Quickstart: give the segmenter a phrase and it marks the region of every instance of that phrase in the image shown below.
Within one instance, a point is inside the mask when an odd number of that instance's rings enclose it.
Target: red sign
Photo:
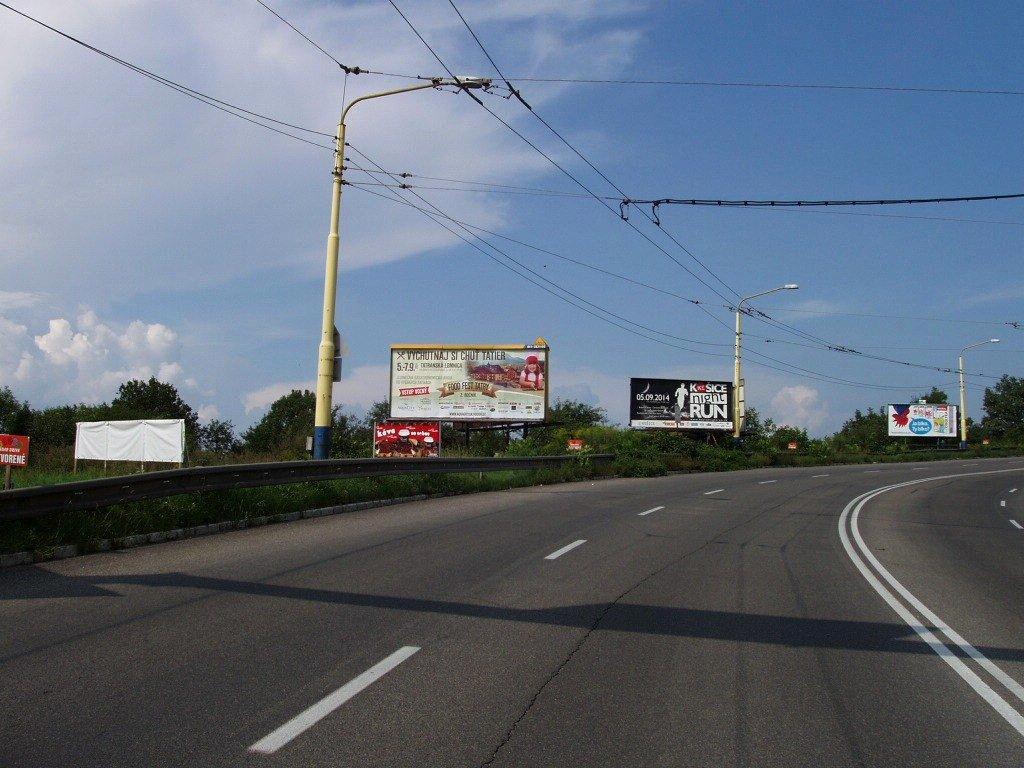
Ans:
[[[29,448],[30,438],[26,436],[4,434],[0,434],[0,465],[27,466],[29,453]]]
[[[788,449],[791,450],[797,450],[799,446],[797,442],[796,441],[792,441],[788,443]]]
[[[990,442],[989,438],[985,437],[982,442],[983,442],[983,445],[988,445],[991,443]]]
[[[429,422],[384,422],[374,424],[374,436],[373,455],[377,458],[436,458],[440,456],[440,422],[431,421]]]
[[[585,441],[581,439],[568,439],[568,449],[572,451],[580,451],[584,449],[585,445]]]

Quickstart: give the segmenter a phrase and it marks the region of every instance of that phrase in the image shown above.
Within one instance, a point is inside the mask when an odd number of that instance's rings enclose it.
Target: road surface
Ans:
[[[805,469],[777,469],[560,485],[420,502],[0,571],[0,765],[7,766],[696,766],[1024,766],[1024,459]]]

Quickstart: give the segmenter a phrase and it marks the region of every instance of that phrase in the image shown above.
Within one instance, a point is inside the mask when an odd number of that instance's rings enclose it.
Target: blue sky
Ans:
[[[152,373],[173,381],[196,407],[244,426],[260,416],[274,396],[313,381],[318,337],[324,244],[328,221],[330,154],[252,126],[174,94],[6,12],[0,19],[0,62],[9,74],[0,89],[0,218],[0,381],[37,404],[108,398],[125,376]],[[1024,97],[852,91],[521,83],[522,92],[541,114],[632,197],[815,198],[931,196],[1020,192]],[[1015,4],[648,3],[524,0],[458,3],[507,75],[823,83],[1024,90],[1024,15]],[[498,266],[415,212],[349,188],[343,201],[338,323],[349,347],[336,399],[355,412],[386,395],[387,348],[392,342],[519,343],[543,336],[552,344],[552,393],[598,402],[617,420],[625,416],[630,375],[731,378],[731,332],[690,305],[506,243],[507,253],[597,305],[666,333],[725,346],[701,348],[724,357],[693,354],[638,338],[569,306]],[[1015,223],[975,223],[798,211],[661,208],[663,225],[730,286],[745,294],[792,280],[802,288],[764,301],[776,317],[818,337],[888,357],[954,368],[958,347],[995,335],[1004,343],[971,354],[968,370],[1022,375],[1024,332],[1006,326],[871,318],[780,311],[794,309],[987,321],[1024,320],[1023,203],[1011,201],[855,211]],[[21,0],[19,7],[117,55],[225,100],[330,133],[337,119],[342,83],[337,67],[252,1],[95,3]],[[357,106],[348,124],[351,143],[394,171],[573,191],[572,183],[464,96],[428,91]],[[422,194],[465,221],[702,301],[727,325],[732,318],[721,300],[593,200],[422,190]],[[836,428],[854,409],[907,399],[909,387],[948,386],[955,376],[782,343],[801,339],[750,319],[747,348],[810,370],[890,389],[847,386],[746,364],[749,400],[772,417],[822,433]],[[387,3],[277,1],[274,6],[345,63],[387,71],[434,74],[440,68]],[[455,72],[494,74],[444,0],[399,3]],[[486,103],[597,192],[613,192],[518,104],[491,96]],[[630,220],[696,273],[702,269],[634,212]],[[396,84],[392,79],[365,75],[349,78],[348,97]],[[979,416],[982,379],[974,380],[971,413]]]

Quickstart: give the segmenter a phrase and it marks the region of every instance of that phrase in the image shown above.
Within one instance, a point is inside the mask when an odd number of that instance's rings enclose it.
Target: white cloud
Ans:
[[[19,396],[39,405],[75,401],[94,401],[109,398],[120,384],[129,379],[146,379],[154,375],[171,384],[183,379],[184,369],[178,358],[179,352],[176,333],[166,325],[135,320],[126,325],[104,321],[91,309],[85,308],[73,322],[62,316],[45,321],[46,331],[33,336],[27,326],[0,315],[0,384],[17,385]]]
[[[1024,283],[1012,286],[1007,286],[988,292],[969,295],[961,302],[962,306],[967,307],[979,306],[979,305],[1024,299]]]
[[[0,187],[10,192],[0,200],[0,266],[17,265],[24,285],[79,296],[123,297],[181,283],[194,288],[234,281],[263,270],[289,268],[298,279],[319,272],[328,198],[330,153],[265,131],[201,105],[135,75],[23,19],[8,15],[0,29],[0,115],[0,153],[10,161],[0,165]],[[335,127],[341,96],[337,67],[256,4],[243,9],[215,3],[109,2],[87,8],[72,0],[52,0],[35,5],[34,14],[112,53],[214,95],[330,134]],[[550,166],[496,121],[462,96],[426,91],[359,105],[349,118],[349,141],[392,170],[515,183],[553,172]],[[596,76],[613,73],[630,61],[640,41],[630,22],[643,8],[625,0],[510,0],[469,4],[463,9],[509,70],[524,75],[545,71]],[[282,2],[281,9],[295,24],[343,53],[344,62],[399,72],[432,72],[438,68],[388,5]],[[418,213],[350,189],[344,210],[358,206],[358,215],[345,216],[343,269],[361,268],[428,252],[457,241]],[[481,57],[455,14],[423,0],[411,0],[403,8],[451,61],[475,61]],[[492,229],[505,225],[507,204],[484,196],[433,193],[441,206],[457,200],[460,218]],[[348,98],[381,88],[379,77],[349,77]],[[495,98],[489,105],[515,124],[529,121],[526,111]],[[566,90],[566,86],[531,84],[531,102],[543,104]],[[74,125],[40,134],[39,125],[48,125],[58,104],[62,113],[75,115]],[[61,183],[75,177],[74,189]]]
[[[811,432],[816,431],[824,422],[828,415],[827,404],[821,400],[819,393],[816,389],[802,385],[782,387],[770,400],[769,414],[777,423],[800,428],[804,428]]]
[[[42,293],[23,291],[4,291],[0,290],[0,312],[26,308],[35,306],[41,303],[44,297]]]
[[[216,405],[211,404],[207,404],[197,408],[197,413],[198,417],[201,422],[208,422],[214,419],[220,418],[220,411]]]

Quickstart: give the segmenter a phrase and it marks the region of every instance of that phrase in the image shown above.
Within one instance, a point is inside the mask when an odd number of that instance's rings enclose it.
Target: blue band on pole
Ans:
[[[313,459],[320,460],[324,460],[329,458],[331,437],[331,427],[322,427],[318,426],[314,427],[313,446]]]

